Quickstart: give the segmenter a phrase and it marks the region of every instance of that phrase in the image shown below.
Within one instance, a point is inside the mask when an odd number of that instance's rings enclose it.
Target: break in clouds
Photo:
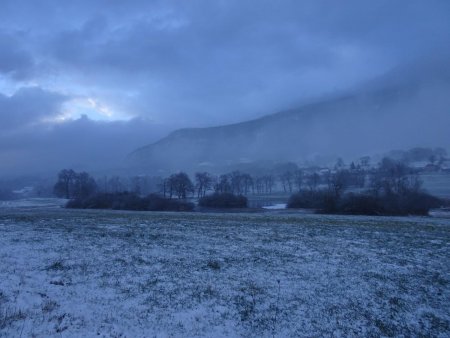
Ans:
[[[86,169],[102,166],[115,167],[134,149],[156,141],[170,131],[183,127],[203,127],[244,121],[326,99],[376,85],[388,89],[398,84],[395,74],[407,74],[416,87],[429,86],[420,95],[427,98],[430,90],[442,94],[449,86],[450,24],[450,3],[445,1],[347,1],[337,4],[333,1],[188,1],[78,1],[74,2],[2,0],[0,14],[0,174],[43,172],[67,166]],[[449,125],[450,119],[438,102],[430,102],[430,109],[440,110],[433,125]],[[427,120],[426,102],[420,101],[421,112],[411,110],[412,120],[417,122],[413,129]],[[426,146],[447,146],[449,140],[440,128]],[[393,117],[392,124],[408,119],[408,113],[402,112],[401,117]],[[383,114],[382,123],[389,124],[390,120]],[[379,150],[373,144],[366,151]],[[421,131],[410,130],[412,136]]]

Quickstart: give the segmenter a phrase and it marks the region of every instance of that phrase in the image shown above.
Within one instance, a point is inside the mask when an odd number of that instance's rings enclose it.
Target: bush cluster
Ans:
[[[202,197],[199,201],[199,205],[204,207],[221,208],[246,208],[248,203],[247,198],[241,195],[235,195],[231,193],[214,193],[214,194]]]
[[[327,193],[328,192],[320,190],[316,191],[311,191],[307,190],[291,195],[287,204],[287,208],[296,208],[315,209],[319,209],[323,208]]]
[[[145,197],[140,197],[134,193],[124,192],[122,193],[98,193],[83,199],[80,198],[69,201],[66,205],[67,208],[90,209],[103,209],[124,210],[147,211],[192,211],[194,208],[194,204],[182,200],[168,199],[155,194],[151,194]]]
[[[401,193],[395,193],[376,195],[368,191],[360,194],[352,193],[344,194],[341,198],[327,191],[309,191],[292,195],[288,202],[287,208],[305,208],[316,209],[319,213],[340,214],[367,215],[427,215],[430,209],[439,207],[442,203],[440,199],[421,191],[405,191]]]
[[[409,192],[402,194],[396,194],[384,195],[377,198],[369,195],[362,195],[348,194],[343,200],[340,207],[344,213],[355,214],[367,214],[366,211],[370,211],[370,214],[393,215],[428,215],[430,209],[439,207],[442,203],[439,198],[430,195],[424,192]]]

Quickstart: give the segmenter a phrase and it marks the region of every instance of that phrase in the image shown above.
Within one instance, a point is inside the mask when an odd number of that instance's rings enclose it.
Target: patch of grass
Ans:
[[[135,254],[132,258],[132,262],[135,264],[140,265],[145,265],[149,263],[150,262],[148,262],[140,256],[136,255]]]
[[[377,319],[379,318],[375,319],[375,326],[378,328],[381,335],[381,336],[386,337],[394,337],[396,332],[395,327],[393,324],[381,319]]]
[[[4,329],[10,326],[15,322],[17,321],[24,320],[26,317],[25,313],[22,311],[23,310],[10,308],[6,308],[0,308],[0,329]]]
[[[143,293],[147,293],[153,290],[155,290],[154,289],[158,283],[159,282],[157,278],[150,278],[148,279],[142,283],[139,284],[139,291]]]
[[[221,265],[219,261],[215,260],[209,260],[207,263],[207,267],[213,270],[217,270],[216,271],[221,269]]]
[[[256,284],[256,283],[251,281],[244,286],[240,288],[240,294],[236,297],[235,302],[240,318],[242,322],[254,320],[256,315],[257,309],[258,299],[263,293],[263,289]]]
[[[0,250],[0,278],[1,282],[0,307],[14,308],[19,298],[27,320],[9,325],[5,331],[11,336],[20,336],[21,325],[25,323],[22,337],[41,336],[70,336],[114,336],[114,331],[123,332],[124,336],[243,336],[247,337],[308,336],[374,337],[381,336],[447,336],[450,331],[447,314],[450,278],[449,259],[450,218],[410,218],[301,215],[291,211],[281,214],[245,214],[159,213],[77,210],[34,211],[31,223],[16,224],[12,216],[5,217]],[[75,229],[70,234],[64,230],[67,225]]]
[[[62,260],[58,260],[46,267],[47,272],[48,271],[61,271],[66,270],[69,268],[65,266]]]
[[[449,332],[450,330],[450,321],[447,319],[436,316],[433,312],[427,312],[422,315],[422,317],[420,320],[420,325],[425,329],[429,331],[438,332]]]
[[[55,301],[51,300],[47,300],[42,304],[41,308],[43,313],[48,313],[52,312],[59,307],[59,304]]]
[[[2,292],[4,291],[0,291],[0,304],[6,302],[7,300],[7,296]]]
[[[67,325],[64,324],[65,320],[65,318],[69,316],[68,315],[67,313],[63,313],[59,315],[56,315],[50,319],[57,321],[56,322],[54,328],[55,332],[57,333],[61,333],[66,330],[68,329],[68,325]]]
[[[66,284],[61,280],[53,280],[55,281],[50,281],[50,284],[58,286],[63,286]]]

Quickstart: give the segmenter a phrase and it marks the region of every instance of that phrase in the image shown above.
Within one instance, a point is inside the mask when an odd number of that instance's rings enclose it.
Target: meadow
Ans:
[[[5,207],[0,210],[0,336],[11,337],[319,337],[327,336],[344,337],[448,337],[450,333],[450,217],[366,217],[310,215],[284,211],[256,213],[181,213],[75,210],[47,207],[25,207]]]

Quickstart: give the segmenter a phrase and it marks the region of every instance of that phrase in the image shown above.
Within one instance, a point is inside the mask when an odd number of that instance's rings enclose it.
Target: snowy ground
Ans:
[[[395,336],[450,337],[450,218],[390,218],[300,215],[279,213],[249,214],[148,213],[28,208],[0,209],[0,337],[184,337],[200,336],[211,337],[235,336],[256,337],[364,337]]]
[[[64,206],[68,201],[67,199],[49,198],[27,198],[25,199],[10,200],[4,201],[0,200],[0,213],[2,209],[23,208],[37,208],[41,209],[46,208],[58,208]]]
[[[278,204],[269,205],[271,206],[266,206],[262,207],[263,209],[274,210],[280,210],[285,209],[287,204],[285,203],[276,203]]]

